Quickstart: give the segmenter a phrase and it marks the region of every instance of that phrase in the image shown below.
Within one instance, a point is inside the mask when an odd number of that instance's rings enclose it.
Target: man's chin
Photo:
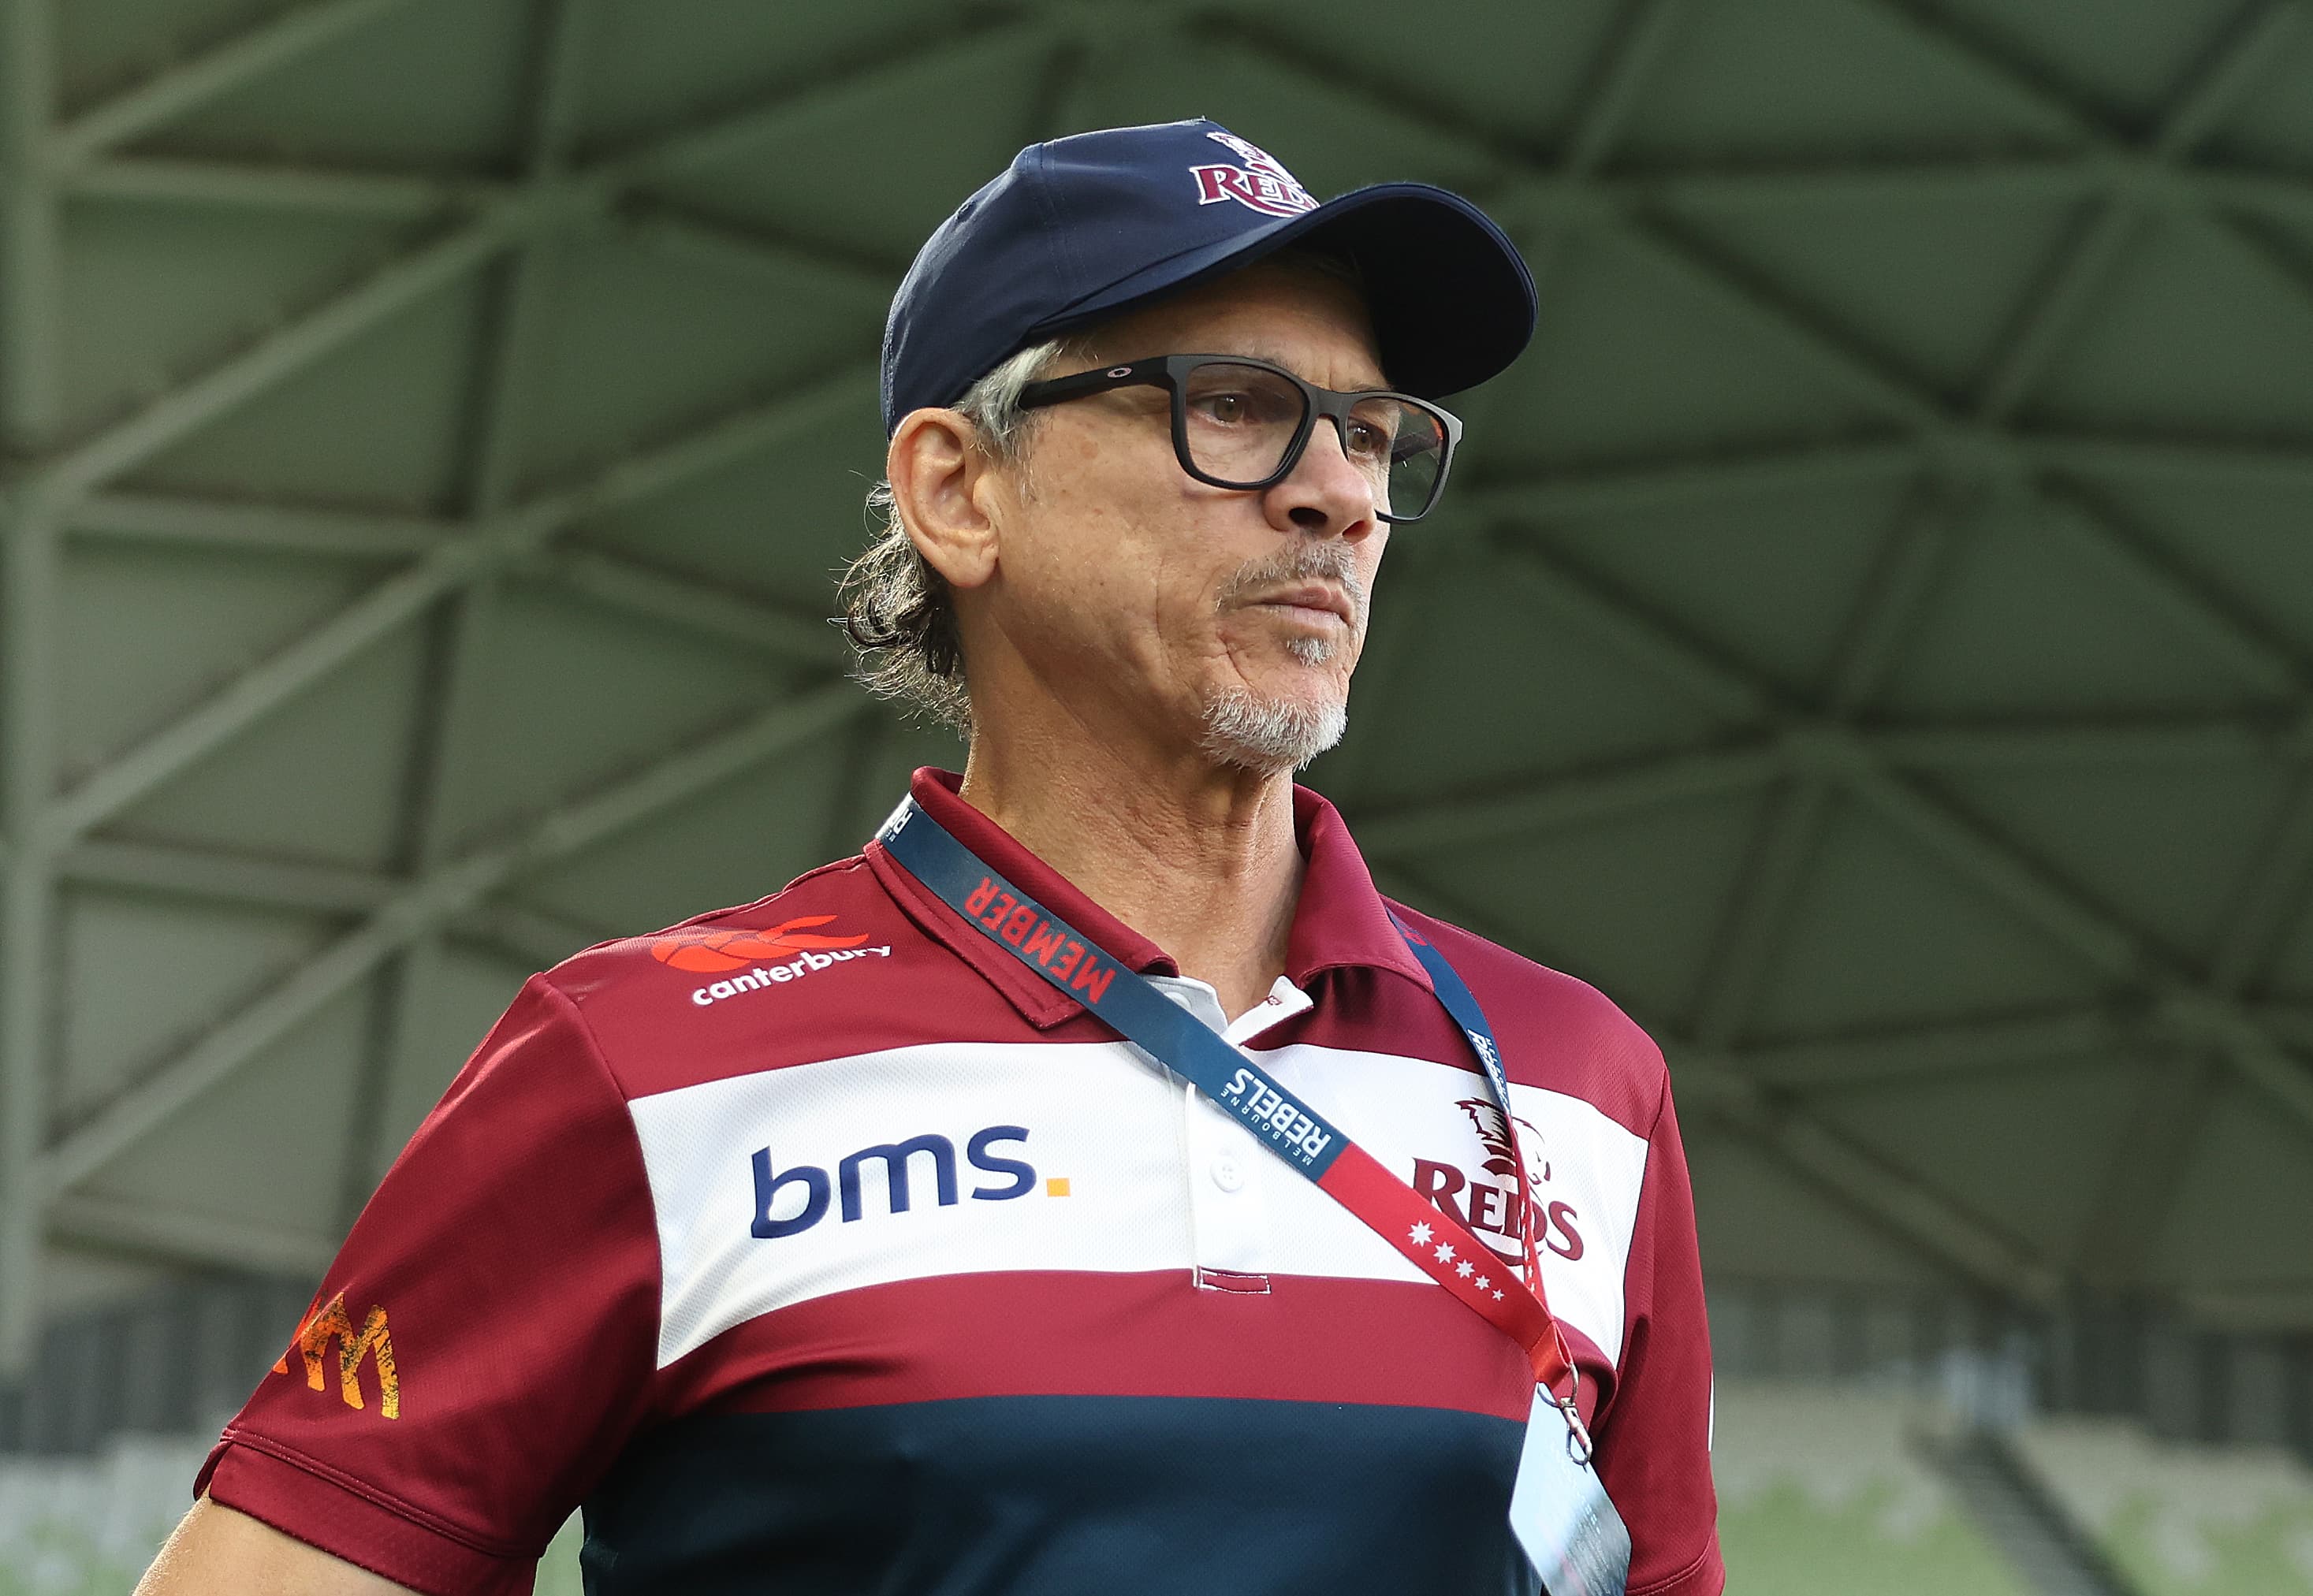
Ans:
[[[1345,697],[1330,693],[1289,696],[1262,694],[1248,687],[1238,686],[1215,692],[1204,704],[1201,744],[1205,753],[1218,766],[1271,775],[1298,770],[1340,741],[1347,728]]]

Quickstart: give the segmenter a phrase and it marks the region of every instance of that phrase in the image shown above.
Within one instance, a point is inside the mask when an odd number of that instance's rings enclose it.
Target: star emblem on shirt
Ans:
[[[1432,1228],[1425,1223],[1417,1223],[1411,1228],[1411,1241],[1416,1244],[1426,1244],[1432,1238]]]
[[[1456,1272],[1459,1276],[1465,1279],[1471,1276],[1474,1271],[1473,1267],[1466,1259],[1456,1265]]]
[[[1479,1276],[1475,1282],[1475,1288],[1483,1293],[1491,1289],[1491,1278],[1484,1276]]]
[[[1499,1301],[1503,1299],[1504,1293],[1502,1290],[1499,1289],[1494,1289],[1491,1293],[1492,1300]]]
[[[1455,1257],[1455,1250],[1450,1243],[1440,1243],[1437,1248],[1435,1255],[1439,1262],[1451,1262]]]

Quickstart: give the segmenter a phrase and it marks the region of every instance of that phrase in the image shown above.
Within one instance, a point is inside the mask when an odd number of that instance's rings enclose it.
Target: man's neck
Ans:
[[[974,740],[960,794],[1111,915],[1172,955],[1181,972],[1215,987],[1225,1013],[1233,1018],[1254,1006],[1281,975],[1303,866],[1295,830],[1289,772],[1267,776],[1216,768],[1192,756],[1167,759],[1118,745],[1046,747],[1042,739],[1007,741],[983,733]]]

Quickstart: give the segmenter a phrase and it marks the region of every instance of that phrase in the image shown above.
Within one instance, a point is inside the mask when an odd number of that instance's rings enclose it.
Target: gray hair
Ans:
[[[945,580],[925,561],[907,534],[887,479],[877,482],[866,497],[871,541],[847,568],[838,588],[844,612],[838,619],[859,655],[854,677],[877,697],[897,701],[950,726],[969,741],[972,735],[971,711],[953,598]],[[977,429],[979,447],[986,458],[1008,466],[1023,460],[1035,414],[1020,406],[1021,391],[1057,361],[1076,352],[1081,340],[1063,338],[1023,348],[974,382],[954,406]]]

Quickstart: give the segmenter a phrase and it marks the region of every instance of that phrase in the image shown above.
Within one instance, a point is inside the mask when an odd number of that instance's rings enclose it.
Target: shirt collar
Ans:
[[[1315,973],[1334,968],[1365,967],[1397,971],[1428,991],[1434,989],[1428,973],[1400,935],[1343,820],[1326,798],[1297,784],[1293,790],[1297,836],[1306,862],[1303,883],[1288,935],[1288,976],[1303,987]]]
[[[1293,793],[1297,837],[1306,862],[1302,884],[1288,936],[1286,977],[1301,987],[1324,970],[1357,966],[1391,970],[1430,991],[1429,977],[1400,937],[1341,816],[1323,796],[1297,784]],[[927,767],[914,773],[910,793],[925,811],[986,863],[1125,966],[1144,974],[1179,975],[1175,962],[1158,946],[1116,919],[989,818],[960,797],[961,776]],[[1031,1023],[1046,1030],[1082,1011],[1080,1006],[988,940],[894,862],[879,843],[870,842],[866,854],[877,876],[919,925],[995,986]]]

